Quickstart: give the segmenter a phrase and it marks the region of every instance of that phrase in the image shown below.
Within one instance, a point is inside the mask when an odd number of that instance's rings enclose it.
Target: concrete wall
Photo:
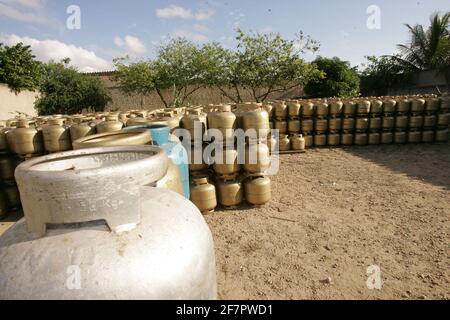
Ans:
[[[23,91],[16,95],[13,91],[12,93],[9,88],[5,84],[0,84],[0,120],[6,120],[14,117],[18,111],[25,113],[31,116],[33,116],[37,114],[34,108],[34,102],[38,94],[36,92],[28,91]]]
[[[409,86],[405,86],[404,88],[394,89],[389,90],[389,95],[401,95],[424,94],[436,94],[440,91],[441,92],[445,92],[449,90],[447,86],[446,81],[445,74],[439,72],[435,70],[429,70],[416,73],[413,77],[412,82],[413,84]]]

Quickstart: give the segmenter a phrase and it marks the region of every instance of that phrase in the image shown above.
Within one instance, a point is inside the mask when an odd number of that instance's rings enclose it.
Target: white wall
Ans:
[[[14,117],[16,115],[9,113],[11,112],[20,111],[32,116],[38,115],[37,114],[34,108],[34,102],[38,93],[30,91],[22,91],[17,95],[13,92],[4,84],[0,84],[0,120],[6,120]]]

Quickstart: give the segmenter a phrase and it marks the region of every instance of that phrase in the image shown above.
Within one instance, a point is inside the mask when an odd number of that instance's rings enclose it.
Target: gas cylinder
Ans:
[[[381,135],[381,143],[384,144],[389,144],[393,143],[393,133],[391,132],[382,132]]]
[[[202,214],[206,215],[214,213],[214,211],[217,206],[216,190],[215,186],[209,183],[207,177],[202,177],[198,178],[193,178],[191,188],[191,201],[195,204]]]
[[[14,181],[14,173],[16,166],[16,162],[12,157],[8,155],[3,155],[5,156],[0,156],[0,180],[7,181]]]
[[[259,206],[263,206],[271,200],[271,182],[269,178],[265,177],[258,177],[254,178],[250,178],[245,181],[245,194],[246,200],[250,205]]]
[[[307,102],[302,102],[301,112],[303,117],[308,118],[312,117],[314,114],[314,105],[312,102],[306,101]]]
[[[216,147],[213,153],[214,158],[213,169],[219,176],[224,177],[233,177],[237,175],[241,170],[241,166],[238,162],[238,152],[231,147],[233,146],[225,146],[224,150],[223,148]]]
[[[209,229],[197,208],[187,200],[173,192],[140,185],[150,185],[163,176],[167,166],[167,158],[161,149],[147,146],[93,149],[57,154],[57,157],[45,157],[25,162],[19,167],[17,176],[24,206],[25,219],[21,220],[0,237],[0,279],[0,299],[87,299],[92,300],[125,299],[215,299],[217,295],[216,273],[213,241]],[[81,290],[71,290],[67,283],[69,269],[81,267]],[[177,261],[175,268],[172,261]]]
[[[301,151],[305,150],[306,146],[305,140],[302,134],[296,134],[291,137],[291,149],[297,151]]]
[[[418,129],[423,127],[424,121],[424,117],[420,115],[416,116],[410,116],[409,121],[409,128],[411,128]]]
[[[360,131],[364,131],[368,129],[369,127],[369,119],[367,118],[356,118],[356,125],[355,123],[356,130]]]
[[[256,131],[256,138],[261,139],[266,138],[270,131],[269,118],[268,112],[262,109],[256,109],[258,110],[248,111],[243,113],[242,116],[243,129],[246,131],[252,129]]]
[[[203,136],[206,132],[208,127],[207,126],[207,116],[199,110],[192,110],[186,111],[186,113],[181,120],[180,124],[182,128],[188,130],[191,136],[191,141],[195,141],[197,142],[203,140]],[[195,131],[196,125],[198,128],[197,132]]]
[[[8,203],[7,196],[3,189],[0,189],[0,219],[2,219],[9,211],[9,207]]]
[[[54,118],[50,120],[50,125],[43,128],[42,130],[44,142],[44,147],[49,153],[53,153],[66,151],[72,149],[72,142],[70,136],[70,132],[69,128],[63,125],[63,120],[58,118]]]
[[[10,210],[16,210],[20,208],[21,206],[20,197],[18,189],[15,183],[14,182],[10,182],[3,185],[2,189],[3,188],[6,195],[7,199],[8,206]]]
[[[96,134],[96,127],[92,125],[91,126],[88,122],[84,122],[76,121],[79,122],[75,124],[70,127],[70,134],[72,143],[77,140],[88,136]]]
[[[323,118],[328,116],[328,104],[322,101],[320,101],[315,104],[316,116],[319,118]]]
[[[118,120],[118,116],[114,115],[107,115],[105,121],[100,123],[96,126],[96,129],[99,134],[120,131],[123,127],[123,123]]]
[[[289,139],[288,135],[282,134],[280,134],[279,143],[279,151],[289,151],[291,146],[290,145],[290,137]]]
[[[330,103],[329,108],[329,112],[331,117],[340,117],[342,113],[344,104],[343,103],[342,101],[334,101]]]
[[[219,181],[216,183],[217,195],[217,199],[220,205],[221,205],[226,209],[234,209],[238,206],[241,205],[244,199],[244,188],[241,182],[237,181]]]
[[[270,120],[273,116],[274,112],[274,108],[272,104],[268,102],[269,103],[264,103],[263,105],[263,109],[269,114],[269,118]]]
[[[342,129],[345,131],[350,131],[354,129],[355,123],[355,119],[353,118],[344,118],[342,124]]]
[[[236,128],[236,115],[231,112],[231,106],[229,105],[219,106],[219,111],[210,113],[207,115],[208,125],[209,129],[215,129],[220,131],[223,137],[222,141],[228,143],[234,139],[234,131]]]
[[[270,133],[266,140],[266,143],[271,153],[278,151],[280,150],[276,150],[277,146],[277,139],[271,134]]]
[[[397,101],[389,98],[383,101],[383,113],[386,114],[392,114],[396,111]]]
[[[396,131],[394,134],[394,143],[397,144],[402,144],[407,142],[407,136],[406,132],[402,131]]]
[[[118,131],[92,135],[79,139],[73,142],[73,147],[75,150],[88,148],[103,147],[116,146],[139,145],[143,145],[148,144],[151,140],[151,135],[146,129],[142,129],[130,127],[133,129],[128,130]]]
[[[422,132],[420,131],[409,131],[408,134],[408,143],[420,143],[422,139]]]
[[[287,121],[283,120],[276,120],[274,123],[274,129],[279,130],[280,134],[286,134],[288,130],[288,125]]]
[[[370,112],[371,106],[371,102],[368,100],[362,100],[357,102],[357,115],[360,116],[367,116]]]
[[[328,127],[328,120],[326,119],[316,119],[315,124],[315,131],[318,133],[323,133],[327,131]]]
[[[287,103],[288,110],[288,114],[289,118],[294,119],[298,118],[300,116],[301,112],[301,104],[300,104],[296,101],[291,101]]]
[[[424,99],[420,98],[417,98],[413,100],[411,106],[411,113],[416,114],[422,113],[424,111],[426,102]]]
[[[411,104],[411,100],[403,98],[403,99],[398,100],[396,107],[396,110],[397,114],[407,114],[412,110],[412,106],[416,103],[414,99],[412,103]]]
[[[368,134],[368,144],[371,145],[376,145],[380,144],[380,141],[381,137],[380,133],[377,133],[373,132]]]
[[[425,111],[425,112],[429,114],[438,112],[440,108],[440,102],[439,98],[428,98],[427,100],[426,98]]]
[[[442,113],[438,115],[437,122],[437,126],[440,127],[446,128],[447,127],[450,125],[450,113]]]
[[[157,120],[162,121],[166,121],[171,133],[173,132],[180,127],[182,116],[177,114],[178,115],[175,115],[172,109],[164,109],[164,112],[161,113]],[[206,118],[206,115],[203,116]]]
[[[353,134],[349,133],[343,133],[341,136],[341,144],[345,146],[348,146],[353,144]]]
[[[301,130],[301,124],[300,120],[289,120],[288,123],[288,132],[291,134],[296,134],[300,132]]]
[[[314,136],[310,135],[304,135],[305,142],[305,146],[306,148],[310,148],[314,146]]]
[[[314,127],[314,121],[311,119],[303,119],[301,122],[301,130],[303,134],[311,133],[313,131]]]
[[[434,142],[435,134],[435,132],[431,130],[427,130],[422,132],[422,142],[426,143],[430,143]]]
[[[323,134],[316,134],[314,137],[314,145],[318,147],[321,147],[326,146],[327,142],[327,135]]]
[[[408,116],[400,115],[395,117],[395,128],[397,129],[401,129],[405,130],[408,126],[409,120]]]
[[[374,117],[369,119],[369,130],[372,131],[376,131],[381,129],[381,118],[379,117]]]
[[[364,133],[356,133],[355,136],[355,145],[360,145],[360,146],[369,144],[368,143],[368,134]]]
[[[340,135],[336,133],[332,133],[328,135],[327,140],[328,138],[327,143],[330,146],[338,146],[340,143]]]
[[[382,118],[382,129],[385,130],[392,130],[394,128],[395,122],[395,118],[391,116],[386,116]]]
[[[342,119],[338,118],[330,118],[328,122],[328,128],[330,132],[337,132],[341,130],[342,126]]]
[[[372,100],[371,103],[371,107],[370,112],[371,116],[378,116],[382,113],[383,109],[383,102],[380,100]]]
[[[209,167],[209,165],[205,160],[203,150],[203,144],[201,143],[191,143],[190,146],[185,145],[185,147],[188,153],[189,165],[189,171],[194,172],[202,171],[206,171]]]
[[[34,128],[30,128],[29,124],[29,120],[25,119],[19,119],[17,125],[16,129],[11,130],[11,137],[14,142],[14,152],[20,156],[24,156],[36,154],[40,154],[44,151],[43,140],[42,132],[37,130]]]
[[[440,97],[440,112],[442,113],[446,113],[450,111],[450,95],[448,94],[447,94]]]
[[[244,170],[248,173],[254,174],[257,173],[263,173],[267,171],[270,167],[270,153],[269,148],[265,143],[260,143],[250,142],[245,149],[245,159]]]
[[[278,101],[274,103],[274,114],[275,118],[279,120],[282,119],[286,119],[288,115],[288,108],[284,101]]]
[[[425,115],[423,119],[423,128],[428,129],[432,129],[436,126],[437,120],[437,116],[435,115]]]
[[[436,136],[435,138],[437,142],[445,142],[449,141],[449,130],[447,129],[441,129],[436,131]]]
[[[9,151],[9,148],[7,138],[7,133],[12,130],[15,129],[10,127],[0,128],[0,153],[4,153]]]

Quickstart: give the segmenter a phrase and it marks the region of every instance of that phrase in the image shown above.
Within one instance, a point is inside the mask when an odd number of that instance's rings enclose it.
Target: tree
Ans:
[[[397,88],[402,86],[406,83],[411,82],[411,68],[398,63],[400,57],[384,56],[381,57],[369,56],[365,58],[370,62],[365,67],[361,74],[362,77],[361,82],[361,91],[366,94],[379,96],[387,94],[390,88]]]
[[[43,69],[42,63],[36,61],[34,56],[31,51],[30,46],[26,46],[21,43],[19,43],[13,46],[5,46],[0,42],[0,82],[8,85],[10,89],[17,94],[22,90],[33,90],[38,88],[40,84],[41,76]]]
[[[300,85],[304,85],[310,81],[319,79],[322,75],[315,65],[306,62],[299,56],[307,51],[318,51],[319,43],[300,33],[295,40],[286,40],[278,33],[263,34],[258,32],[247,34],[238,29],[237,41],[238,41],[237,51],[233,52],[223,49],[221,53],[220,71],[216,75],[215,83],[224,95],[236,102],[242,102],[242,90],[250,90],[254,99],[258,102],[266,100],[271,93],[285,91]]]
[[[360,80],[356,69],[351,67],[349,62],[340,60],[339,58],[335,57],[331,59],[322,57],[318,57],[313,63],[317,66],[320,71],[324,72],[326,78],[319,80],[314,80],[308,83],[305,88],[306,93],[314,97],[350,97],[358,95],[359,91]]]
[[[433,14],[430,19],[431,23],[427,30],[421,25],[412,26],[408,24],[405,25],[408,28],[411,35],[411,40],[409,44],[399,44],[398,47],[401,52],[401,56],[396,58],[401,63],[415,70],[425,70],[446,68],[450,66],[450,34],[449,30],[450,12],[449,12],[441,16],[437,13]]]
[[[106,105],[111,99],[109,93],[103,84],[100,79],[79,73],[76,69],[67,66],[68,61],[66,60],[60,63],[49,62],[45,67],[41,87],[41,97],[35,101],[35,107],[40,115],[63,114],[69,114],[80,113],[84,109],[90,109],[94,111],[103,111]]]

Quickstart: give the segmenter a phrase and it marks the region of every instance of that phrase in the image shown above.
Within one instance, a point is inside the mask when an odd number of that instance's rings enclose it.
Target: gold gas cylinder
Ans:
[[[279,133],[282,134],[286,134],[288,130],[288,125],[287,121],[283,120],[275,120],[274,125],[274,129],[279,130]]]
[[[274,103],[274,114],[275,118],[280,119],[286,119],[288,115],[288,108],[284,101],[278,101]]]
[[[422,132],[420,131],[409,131],[408,134],[408,143],[420,143],[422,139]]]
[[[14,173],[16,166],[16,162],[12,157],[8,155],[3,155],[5,156],[0,156],[0,180],[7,181],[14,181]]]
[[[395,117],[395,128],[398,129],[405,129],[407,128],[409,123],[409,119],[408,116],[403,115],[399,115]]]
[[[76,150],[81,149],[103,147],[119,146],[136,145],[145,145],[151,142],[151,135],[149,131],[145,129],[141,128],[136,128],[138,129],[124,130],[92,135],[79,139],[73,142],[73,148]]]
[[[203,144],[201,143],[192,143],[189,145],[191,146],[186,148],[188,154],[189,166],[189,170],[190,172],[194,172],[205,171],[209,169],[209,164],[205,162]]]
[[[311,102],[307,101],[301,103],[302,107],[301,108],[301,113],[303,117],[309,118],[313,116],[314,114],[314,104]]]
[[[269,178],[265,177],[257,177],[255,178],[250,178],[245,181],[245,195],[247,203],[251,205],[258,206],[262,206],[271,201],[271,182]]]
[[[258,139],[266,138],[270,131],[269,118],[269,114],[264,110],[260,108],[252,111],[247,111],[242,114],[242,122],[244,131],[247,131],[251,129],[256,130],[256,135]]]
[[[383,102],[380,100],[376,99],[371,101],[371,106],[370,113],[372,116],[376,116],[381,114],[383,110]]]
[[[402,131],[396,131],[394,134],[394,143],[397,144],[403,144],[407,142],[407,136],[406,132]]]
[[[232,146],[225,146],[224,149],[215,148],[214,153],[213,151],[214,161],[213,168],[216,173],[223,178],[227,178],[235,176],[240,172],[241,166],[238,162],[238,154],[237,150],[232,149]]]
[[[169,161],[167,171],[164,177],[156,182],[156,186],[157,188],[161,188],[173,191],[181,195],[182,196],[184,196],[184,190],[183,186],[181,173],[178,166],[175,162],[171,161]]]
[[[394,140],[393,133],[391,132],[382,132],[381,135],[381,143],[384,144],[389,144],[393,143],[393,138]]]
[[[177,129],[180,127],[181,117],[181,115],[175,115],[172,110],[168,111],[164,111],[160,116],[158,119],[159,120],[166,121],[170,130],[171,134],[172,133]],[[206,114],[204,116],[206,119]]]
[[[306,149],[306,145],[305,138],[300,134],[296,134],[291,137],[291,149],[297,151],[302,151]]]
[[[369,130],[372,131],[376,131],[381,129],[381,122],[382,122],[380,117],[374,117],[369,119]]]
[[[268,102],[263,104],[263,108],[269,115],[269,119],[272,119],[274,112],[274,108],[272,104]]]
[[[279,151],[289,151],[291,146],[290,139],[288,136],[289,135],[281,134],[280,133],[279,144]]]
[[[424,117],[421,115],[417,115],[419,116],[410,116],[409,121],[409,128],[413,128],[415,129],[422,128],[424,123]]]
[[[314,145],[318,147],[321,147],[326,146],[327,142],[327,135],[323,134],[316,134],[314,137]]]
[[[340,117],[342,113],[344,104],[343,103],[342,101],[334,101],[330,103],[329,108],[329,112],[331,117]]]
[[[136,117],[132,117],[131,118],[132,114],[128,120],[127,119],[126,126],[144,125],[150,124],[151,120],[149,119]]]
[[[439,98],[428,98],[427,100],[426,98],[425,111],[427,113],[435,113],[439,111],[440,107],[440,102]]]
[[[306,148],[310,148],[314,146],[314,136],[310,135],[304,135],[305,142],[305,146]]]
[[[191,201],[195,204],[202,214],[206,215],[207,214],[212,214],[217,206],[216,190],[215,186],[209,183],[207,177],[200,177],[198,178],[193,178],[191,184],[190,191]]]
[[[96,127],[97,132],[101,134],[102,133],[106,133],[120,131],[123,127],[123,123],[118,120],[118,116],[114,115],[108,115],[107,117],[106,115],[106,120],[98,124]]]
[[[421,98],[415,98],[417,99],[413,99],[411,106],[411,113],[418,114],[416,113],[421,113],[423,112],[425,108],[426,100]]]
[[[447,94],[440,97],[440,112],[442,113],[446,113],[450,111],[450,94]]]
[[[380,144],[381,140],[381,136],[380,133],[374,132],[370,133],[369,132],[368,139],[368,144],[371,145],[376,145]]]
[[[315,103],[316,116],[319,118],[323,118],[328,116],[329,111],[328,110],[329,107],[328,104],[322,101],[320,101]]]
[[[288,132],[291,134],[296,134],[300,132],[301,130],[301,124],[300,120],[296,119],[298,120],[289,120],[288,123]]]
[[[350,131],[354,129],[355,125],[355,119],[353,118],[344,118],[342,124],[342,129],[345,131]]]
[[[422,132],[422,142],[426,143],[430,143],[434,142],[435,136],[435,132],[431,130],[427,130]]]
[[[296,101],[291,101],[287,103],[288,110],[288,114],[289,118],[294,119],[300,117],[301,113],[301,104]]]
[[[435,115],[425,115],[423,121],[423,128],[427,129],[431,129],[435,127],[437,122],[437,116]]]
[[[332,133],[328,135],[327,139],[327,144],[330,146],[338,146],[340,144],[340,140],[341,138],[339,134],[335,133]]]
[[[369,114],[371,109],[371,102],[368,100],[361,100],[357,102],[357,115],[360,116],[365,116]]]
[[[122,122],[124,126],[126,126],[129,119],[129,117],[130,113],[128,112],[122,112],[120,113],[119,114],[119,121],[121,121]]]
[[[186,110],[186,114],[182,118],[180,123],[182,128],[189,131],[191,137],[191,141],[202,141],[203,137],[207,130],[207,116],[197,109]],[[196,135],[195,128],[196,124],[202,131],[200,136]],[[200,135],[200,130],[199,133]]]
[[[385,114],[393,114],[396,110],[397,105],[397,101],[389,98],[383,101],[383,111],[381,111]]]
[[[396,108],[396,112],[399,114],[405,114],[409,113],[416,100],[412,100],[414,101],[412,103],[411,100],[404,98],[398,100]]]
[[[342,126],[342,119],[338,118],[330,118],[328,122],[328,128],[330,132],[337,132],[341,130]]]
[[[219,180],[216,184],[218,202],[226,209],[236,209],[237,206],[241,205],[244,199],[244,187],[241,182],[237,181],[221,181]]]
[[[4,192],[3,188],[0,188],[0,219],[2,219],[9,211],[9,207],[6,193]]]
[[[234,131],[236,128],[236,115],[231,112],[231,105],[224,105],[219,107],[217,112],[212,112],[207,115],[208,125],[209,129],[215,129],[220,131],[223,137],[222,142],[231,142],[234,138]]]
[[[254,174],[257,173],[263,173],[267,171],[270,167],[270,149],[266,144],[262,143],[250,142],[245,149],[245,157],[244,170],[248,173]]]
[[[449,130],[447,129],[441,129],[436,131],[436,138],[435,138],[437,142],[445,142],[449,141]]]
[[[446,128],[447,127],[450,125],[450,113],[442,113],[438,115],[437,122],[437,126],[440,127]]]
[[[72,149],[72,142],[70,136],[70,129],[63,125],[63,120],[59,118],[54,118],[50,120],[50,125],[43,128],[42,130],[44,142],[44,147],[49,153],[53,153],[66,151]]]
[[[328,120],[326,119],[316,119],[315,124],[315,131],[318,133],[322,133],[327,131],[328,127]]]
[[[69,130],[70,130],[71,141],[73,142],[79,139],[92,135],[96,134],[96,127],[92,125],[87,122],[78,122],[78,123],[71,126]]]
[[[16,209],[20,208],[21,205],[19,192],[17,187],[15,183],[6,183],[8,184],[4,184],[3,188],[6,195],[9,208],[10,209]]]
[[[386,116],[382,118],[382,129],[385,130],[392,130],[394,128],[395,122],[395,118],[391,116]]]
[[[276,147],[277,147],[277,141],[275,137],[271,134],[270,133],[265,141],[270,151],[270,153],[274,152]]]
[[[364,133],[356,133],[355,136],[355,145],[363,146],[368,144],[368,134]]]
[[[314,127],[314,121],[311,119],[303,119],[301,122],[301,130],[303,134],[311,133],[313,131]]]
[[[42,132],[33,128],[29,126],[30,121],[26,119],[19,119],[17,125],[16,129],[11,130],[12,139],[14,144],[14,153],[15,153],[21,156],[24,156],[43,153],[44,149]]]
[[[368,129],[369,127],[369,119],[367,118],[356,118],[356,126],[355,124],[356,130],[360,131],[364,131]]]

